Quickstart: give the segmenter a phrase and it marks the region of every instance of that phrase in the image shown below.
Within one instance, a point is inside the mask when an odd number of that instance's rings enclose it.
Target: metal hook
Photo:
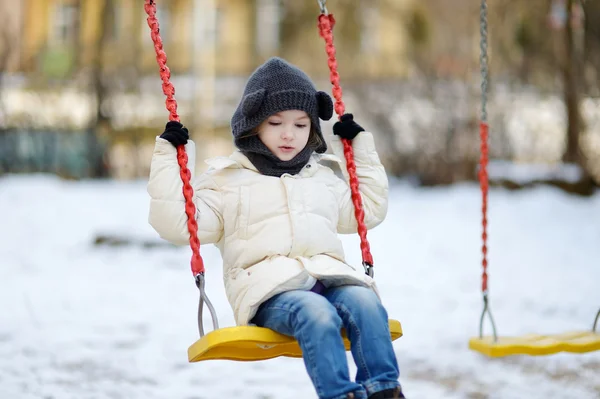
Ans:
[[[495,323],[489,306],[489,302],[487,292],[486,290],[483,295],[484,306],[480,319],[479,333],[480,339],[483,338],[483,325],[485,314],[487,313],[489,317],[492,327],[493,332],[494,342],[497,342],[497,332]]]
[[[320,8],[321,13],[327,15],[328,15],[328,11],[326,7],[326,0],[317,0]]]
[[[196,284],[200,291],[198,311],[198,326],[200,337],[204,337],[203,318],[203,305],[205,300],[211,316],[214,330],[219,329],[218,323],[218,319],[214,308],[208,297],[205,292],[205,282],[204,273],[200,273],[195,276],[195,280]]]
[[[374,278],[374,271],[373,267],[369,262],[363,261],[363,265],[365,272],[369,277]]]

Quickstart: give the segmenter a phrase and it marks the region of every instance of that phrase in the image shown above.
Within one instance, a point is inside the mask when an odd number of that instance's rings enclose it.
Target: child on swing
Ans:
[[[404,398],[398,379],[399,371],[390,336],[387,313],[380,300],[374,280],[345,262],[343,248],[337,234],[357,233],[357,225],[349,185],[329,168],[320,164],[319,160],[337,160],[348,180],[341,138],[352,140],[360,191],[363,201],[366,227],[371,229],[382,222],[387,212],[388,180],[375,148],[373,136],[354,121],[352,114],[345,114],[333,127],[332,147],[337,156],[323,154],[327,148],[318,119],[329,120],[333,113],[333,102],[325,92],[317,91],[310,79],[303,71],[279,58],[272,58],[254,71],[247,81],[243,96],[231,120],[232,132],[237,149],[231,156],[208,159],[209,170],[199,176],[194,176],[194,144],[182,124],[171,120],[155,143],[148,186],[151,199],[149,221],[162,238],[175,244],[188,245],[189,239],[176,147],[184,144],[188,154],[197,211],[198,236],[202,244],[214,243],[221,252],[226,293],[238,325],[254,324],[294,337],[302,350],[305,367],[320,399],[367,399]],[[342,326],[346,329],[357,371],[355,382],[350,379],[345,349],[340,332]]]

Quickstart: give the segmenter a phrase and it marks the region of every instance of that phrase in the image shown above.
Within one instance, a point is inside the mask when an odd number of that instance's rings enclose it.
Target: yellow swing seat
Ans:
[[[600,334],[593,331],[573,331],[557,334],[547,335],[529,334],[521,336],[507,337],[498,337],[495,341],[493,336],[485,336],[481,338],[471,338],[469,341],[469,348],[490,357],[501,357],[513,355],[525,355],[538,356],[555,354],[560,352],[581,353],[585,353],[600,350]]]
[[[600,350],[600,333],[596,331],[597,326],[600,319],[600,308],[596,314],[591,330],[579,330],[555,334],[542,335],[538,334],[527,334],[520,336],[498,336],[495,323],[489,305],[488,292],[483,293],[484,307],[480,317],[479,332],[479,337],[474,337],[469,340],[469,348],[489,357],[503,357],[513,355],[520,355],[539,356],[555,354],[561,352],[576,353],[581,354]],[[493,334],[488,336],[483,335],[483,325],[486,314],[490,320]]]
[[[268,328],[253,326],[236,326],[216,329],[206,334],[188,348],[188,362],[196,362],[208,360],[260,361],[283,356],[294,358],[302,357],[302,352],[297,342],[294,338],[276,332]],[[395,340],[403,336],[401,322],[390,318],[389,324],[391,339]],[[346,350],[350,350],[350,343],[343,328],[341,332]]]

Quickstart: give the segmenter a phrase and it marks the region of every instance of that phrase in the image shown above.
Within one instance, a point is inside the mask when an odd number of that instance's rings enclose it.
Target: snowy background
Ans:
[[[187,347],[197,339],[196,313],[197,293],[189,268],[190,248],[166,246],[147,223],[148,203],[145,181],[71,182],[48,176],[11,176],[0,178],[0,399],[92,399],[101,398],[152,399],[250,398],[255,399],[317,398],[300,359],[281,358],[257,363],[214,361],[188,364]],[[409,399],[559,398],[600,399],[600,352],[581,355],[563,354],[544,357],[515,357],[490,359],[468,349],[468,339],[477,335],[481,308],[480,201],[479,186],[472,184],[424,189],[400,181],[393,184],[388,220],[369,234],[379,286],[391,317],[401,320],[405,335],[394,343],[401,370],[401,380]],[[492,310],[501,335],[544,333],[589,329],[600,304],[600,193],[590,198],[573,197],[549,187],[511,192],[494,188],[490,195],[490,290]],[[233,325],[233,318],[222,287],[219,253],[213,246],[201,247],[207,270],[208,293],[219,313],[221,326]],[[359,264],[360,254],[357,236],[343,236],[349,260]],[[124,237],[130,245],[97,245],[98,236]],[[205,326],[212,327],[207,313]]]

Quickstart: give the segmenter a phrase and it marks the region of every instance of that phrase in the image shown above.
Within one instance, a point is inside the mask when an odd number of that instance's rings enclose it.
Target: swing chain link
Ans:
[[[372,278],[374,278],[374,270],[373,265],[366,261],[363,261],[363,267],[365,271],[365,274]]]
[[[208,308],[212,318],[213,330],[219,330],[218,320],[216,312],[205,291],[205,277],[204,272],[196,274],[195,279],[196,285],[200,292],[199,298],[198,313],[198,326],[200,338],[204,336],[203,319],[203,306],[205,301]]]
[[[481,122],[487,122],[487,105],[488,97],[487,99],[488,81],[488,32],[487,9],[487,0],[481,0],[480,17],[480,60],[481,84]]]
[[[494,342],[497,342],[497,331],[494,319],[489,304],[488,294],[485,290],[483,297],[484,307],[480,317],[479,334],[480,339],[484,338],[483,337],[483,327],[485,315],[487,314],[491,323]]]
[[[326,5],[326,0],[317,0],[320,8],[320,12],[325,15],[328,15],[328,11]]]

